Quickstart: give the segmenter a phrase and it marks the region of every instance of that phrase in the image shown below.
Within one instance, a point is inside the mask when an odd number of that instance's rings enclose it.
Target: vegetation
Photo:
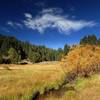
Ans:
[[[8,55],[11,63],[15,63],[20,61],[21,59],[20,55],[18,54],[14,48],[10,48],[8,52]]]
[[[83,37],[80,41],[81,46],[83,44],[85,44],[96,45],[100,45],[100,37],[98,40],[97,37],[94,35],[90,35]]]
[[[85,46],[82,45],[72,48],[72,50],[68,53],[69,54],[62,59],[62,66],[64,66],[64,70],[67,75],[68,79],[68,80],[72,80],[76,77],[79,76],[83,76],[87,77],[93,73],[95,73],[99,71],[100,71],[100,46],[96,46],[86,45]]]
[[[82,77],[77,79],[76,82],[69,85],[67,83],[64,87],[64,89],[58,92],[51,92],[48,94],[44,96],[40,96],[42,97],[38,99],[41,100],[100,100],[100,75],[96,75],[98,74],[94,75],[93,75],[89,78],[82,78]],[[76,88],[74,89],[70,88],[72,87]]]
[[[2,62],[2,55],[0,51],[0,65]]]
[[[38,46],[32,45],[27,42],[22,42],[12,37],[2,36],[1,34],[0,39],[0,63],[10,63],[8,64],[1,64],[0,67],[0,100],[31,100],[31,99],[35,100],[36,98],[40,100],[67,100],[65,99],[72,100],[99,100],[100,98],[100,74],[99,76],[100,68],[100,44],[99,46],[100,41],[94,36],[87,36],[87,41],[88,42],[84,41],[85,36],[80,42],[81,45],[73,46],[71,48],[67,45],[64,46],[64,49],[60,48],[57,50],[51,49],[44,46]],[[47,61],[62,60],[60,61],[52,62],[48,62],[36,64],[24,65],[17,65],[15,64],[19,62],[24,59],[26,59],[34,63],[38,62]],[[92,74],[97,74],[95,75]]]
[[[61,64],[63,71],[65,74],[65,84],[62,85],[57,91],[53,91],[49,92],[46,94],[40,96],[39,99],[40,100],[68,100],[99,100],[100,98],[100,89],[99,91],[100,83],[100,75],[98,74],[100,71],[100,46],[92,45],[94,46],[88,45],[81,45],[71,48],[71,50],[68,54],[68,55],[63,58],[62,59]],[[96,74],[98,75],[93,75]],[[84,97],[86,98],[83,98]]]
[[[39,64],[23,65],[16,65],[12,64],[6,65],[8,64],[4,65],[0,65],[0,100],[31,100],[31,98],[35,98],[35,95],[39,93],[40,94],[44,94],[45,91],[48,91],[54,89],[58,89],[64,81],[64,75],[65,75],[62,70],[60,66],[60,64],[58,61],[57,63],[43,64]],[[6,69],[9,68],[10,70]]]
[[[54,61],[61,60],[61,58],[63,54],[67,54],[69,50],[69,46],[67,45],[66,44],[64,50],[62,48],[61,52],[60,49],[56,50],[48,48],[44,46],[39,46],[33,45],[27,42],[24,42],[20,41],[13,37],[6,36],[0,35],[0,63],[17,63],[22,60],[25,59],[29,60],[34,63],[45,61]],[[67,50],[66,52],[65,50],[66,48]],[[68,46],[68,50],[67,48]]]

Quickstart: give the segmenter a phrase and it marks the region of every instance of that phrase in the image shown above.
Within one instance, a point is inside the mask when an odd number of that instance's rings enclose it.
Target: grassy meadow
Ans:
[[[58,62],[48,62],[33,64],[20,65],[12,64],[1,64],[0,67],[0,100],[100,100],[100,73],[99,75],[100,69],[100,46],[92,46],[86,45],[88,46],[79,46],[72,48],[71,49],[71,50],[66,57],[65,55],[62,60]]]
[[[0,65],[0,100],[30,100],[35,94],[39,92],[41,94],[43,94],[45,90],[48,90],[53,88],[55,89],[59,88],[59,87],[62,83],[64,79],[64,74],[60,66],[59,62],[58,62],[54,64],[50,63],[52,64],[40,64],[24,65]]]
[[[42,96],[38,99],[41,100],[100,100],[100,75],[94,74],[96,75],[93,75],[89,78],[82,78],[82,77],[77,79],[75,82],[76,83],[70,84],[68,84],[63,87],[63,90],[62,90],[58,92],[57,91],[55,92],[51,92],[47,94],[45,95],[47,96]],[[72,87],[74,88],[71,88]]]

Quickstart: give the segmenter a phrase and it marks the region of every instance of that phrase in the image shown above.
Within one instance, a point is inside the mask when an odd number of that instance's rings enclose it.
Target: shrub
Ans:
[[[70,81],[74,79],[78,76],[82,76],[87,77],[92,74],[100,71],[100,46],[92,46],[88,45],[84,46],[81,45],[76,47],[68,53],[68,56],[65,56],[62,60],[62,65],[67,76],[67,79]]]

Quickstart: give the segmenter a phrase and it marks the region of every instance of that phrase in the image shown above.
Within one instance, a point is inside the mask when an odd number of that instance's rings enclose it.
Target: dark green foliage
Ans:
[[[3,61],[2,55],[0,50],[0,65]]]
[[[39,53],[37,52],[33,52],[31,49],[29,52],[28,58],[29,56],[30,61],[34,63],[40,62],[41,57]]]
[[[31,43],[25,42],[20,41],[13,37],[6,36],[0,35],[0,51],[1,49],[0,56],[0,63],[17,63],[24,59],[30,60],[31,62],[35,63],[45,61],[52,61],[61,60],[61,58],[63,54],[63,49],[60,49],[56,50],[48,48],[44,46],[38,46],[29,44]]]
[[[100,45],[100,39],[96,39],[98,38],[94,35],[89,35],[84,37],[80,40],[80,44],[85,44],[96,45]]]
[[[68,51],[69,53],[70,47],[71,46],[69,46],[66,44],[65,43],[64,50],[64,55],[67,55]]]
[[[21,56],[18,54],[14,48],[10,48],[8,52],[8,56],[9,58],[11,63],[16,63],[20,61],[21,60]]]
[[[57,59],[57,60],[61,60],[62,56],[63,56],[63,52],[64,52],[62,48],[58,48]]]

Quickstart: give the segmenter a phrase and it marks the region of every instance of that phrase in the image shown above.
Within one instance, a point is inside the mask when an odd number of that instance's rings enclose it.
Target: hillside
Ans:
[[[100,46],[90,45],[81,45],[71,48],[71,51],[66,56],[62,58],[61,62],[61,66],[63,71],[65,74],[65,83],[61,85],[61,86],[58,90],[54,90],[46,93],[47,94],[42,95],[37,99],[42,100],[100,100],[100,68]]]
[[[62,65],[65,73],[69,75],[67,76],[71,79],[69,80],[74,80],[72,79],[78,76],[84,76],[86,77],[93,73],[96,73],[100,71],[100,46],[90,45],[80,45],[78,46],[77,46],[71,49],[72,50],[68,53],[69,54],[62,59]],[[70,76],[71,73],[71,78]]]

